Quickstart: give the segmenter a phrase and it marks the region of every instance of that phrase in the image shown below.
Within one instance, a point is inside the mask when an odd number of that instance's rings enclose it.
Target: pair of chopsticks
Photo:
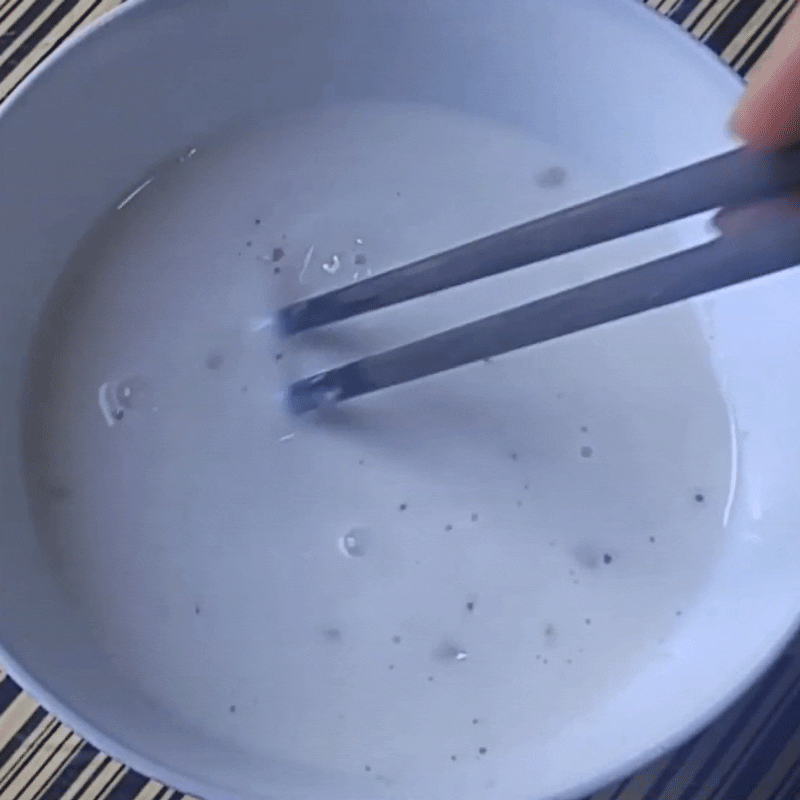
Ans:
[[[706,244],[637,266],[375,355],[369,356],[294,382],[288,389],[288,407],[297,414],[420,378],[670,304],[800,264],[800,215],[770,214],[734,235],[723,235]],[[277,313],[277,325],[286,336],[349,318],[717,208],[732,209],[784,196],[800,186],[800,146],[768,155],[741,148],[532,221],[527,222],[353,284],[288,305]]]

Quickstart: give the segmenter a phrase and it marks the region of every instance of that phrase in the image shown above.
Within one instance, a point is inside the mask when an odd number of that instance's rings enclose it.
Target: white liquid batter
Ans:
[[[578,163],[515,130],[431,108],[359,106],[251,128],[159,169],[139,194],[104,218],[70,263],[44,321],[30,462],[32,497],[41,536],[77,602],[86,610],[115,666],[149,697],[212,735],[263,753],[404,787],[462,786],[463,797],[489,786],[508,749],[529,740],[531,751],[654,659],[690,610],[720,547],[732,473],[730,425],[693,310],[674,307],[349,402],[328,417],[289,418],[275,399],[288,380],[651,258],[678,247],[668,231],[650,232],[278,343],[265,318],[278,306],[595,195],[608,186]]]

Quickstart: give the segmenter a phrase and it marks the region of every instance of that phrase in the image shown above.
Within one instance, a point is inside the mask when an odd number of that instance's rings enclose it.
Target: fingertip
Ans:
[[[729,126],[733,135],[755,149],[771,151],[792,144],[800,139],[800,8],[793,11],[765,56],[751,73],[747,87],[731,117]]]
[[[792,108],[800,108],[800,87],[775,82],[778,84],[748,91],[733,112],[729,121],[729,129],[734,137],[753,149],[764,151],[773,151],[792,144],[800,139],[800,126],[796,115],[792,112]]]
[[[742,103],[740,102],[731,115],[728,122],[728,129],[730,133],[737,141],[741,145],[746,144],[750,138],[749,133],[749,126],[747,117],[743,115]]]

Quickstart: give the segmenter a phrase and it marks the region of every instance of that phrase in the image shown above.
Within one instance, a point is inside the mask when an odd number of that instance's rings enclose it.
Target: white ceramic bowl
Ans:
[[[341,147],[350,116],[334,109],[364,101],[424,103],[529,134],[594,171],[604,189],[632,182],[728,149],[726,119],[740,91],[740,81],[697,42],[633,0],[433,0],[401,2],[307,0],[133,0],[75,39],[27,80],[0,110],[0,353],[5,379],[0,386],[2,480],[0,486],[0,659],[22,686],[90,741],[144,773],[204,798],[518,798],[576,797],[642,765],[698,730],[760,675],[793,631],[800,606],[800,372],[792,362],[800,339],[797,274],[772,277],[695,304],[731,414],[734,448],[705,455],[735,467],[731,493],[709,498],[720,528],[712,546],[698,545],[684,529],[675,533],[693,577],[679,621],[657,638],[642,621],[642,654],[626,656],[625,669],[594,677],[590,664],[573,681],[567,666],[583,652],[581,633],[557,672],[508,672],[526,734],[510,739],[501,723],[491,730],[465,706],[465,733],[440,771],[417,770],[413,742],[393,742],[393,730],[414,730],[388,713],[379,731],[375,764],[339,765],[350,735],[360,758],[365,733],[342,728],[336,759],[304,757],[301,745],[278,746],[297,734],[291,705],[271,724],[269,682],[254,678],[245,688],[238,662],[254,656],[246,642],[263,635],[247,607],[207,634],[195,626],[186,576],[213,574],[201,591],[215,592],[222,609],[228,596],[265,598],[245,565],[187,539],[178,527],[159,531],[158,547],[134,525],[122,538],[101,516],[92,550],[75,552],[81,536],[71,537],[66,562],[93,563],[99,577],[92,589],[66,584],[46,552],[51,540],[31,523],[43,498],[26,488],[33,456],[22,429],[32,413],[23,383],[41,311],[66,261],[97,218],[142,182],[158,164],[255,115],[273,117],[329,106],[331,148]],[[680,556],[667,548],[621,569],[616,603],[635,618],[654,584],[681,583]],[[231,695],[218,723],[183,693],[202,671],[185,667],[192,660],[229,666],[204,675],[203,697]],[[448,713],[487,686],[467,683],[456,692],[444,677],[425,705]],[[560,720],[538,728],[525,705],[541,680],[550,688],[542,707]],[[692,220],[674,228],[675,241],[685,246],[709,236],[705,220]],[[201,204],[198,231],[226,217],[227,194],[219,209]],[[385,697],[420,704],[416,689],[385,683]],[[419,219],[420,248],[442,245],[434,213],[430,232]],[[556,560],[530,563],[531,581],[548,582]],[[577,515],[587,521],[606,518],[600,493]],[[501,619],[522,631],[535,610],[516,608]],[[261,557],[257,540],[233,539],[228,548]],[[578,545],[569,552],[593,570],[597,556]],[[438,746],[442,731],[433,717],[424,747]],[[480,636],[463,669],[480,669]],[[547,415],[551,400],[531,410],[531,428]],[[94,395],[86,401],[101,433],[106,432]],[[508,573],[490,573],[501,601]],[[489,225],[502,224],[488,208],[472,214]],[[387,228],[407,226],[408,208],[388,221]],[[436,605],[438,595],[419,578],[419,593]],[[569,598],[555,613],[586,614]],[[411,121],[407,139],[433,135]],[[51,423],[34,415],[35,441]],[[544,646],[554,645],[554,628],[545,627]],[[394,108],[395,131],[409,120]],[[61,357],[58,341],[42,360]],[[119,485],[119,504],[130,502],[125,485]],[[684,430],[695,430],[690,402]],[[229,250],[245,247],[232,231]],[[411,168],[409,192],[421,183]],[[56,486],[49,501],[65,500]],[[270,668],[254,660],[251,673]],[[377,696],[371,684],[364,705]],[[97,588],[108,577],[107,597]],[[624,404],[628,388],[614,394]]]

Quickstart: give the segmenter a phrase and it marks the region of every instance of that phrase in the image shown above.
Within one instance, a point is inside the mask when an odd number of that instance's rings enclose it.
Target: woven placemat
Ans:
[[[730,710],[698,736],[667,757],[630,778],[593,796],[590,800],[800,800],[800,639],[796,640],[774,665],[767,676]],[[179,800],[185,796],[132,771],[102,753],[67,728],[21,691],[0,667],[0,800]],[[795,0],[646,0],[646,4],[660,11],[698,37],[744,76],[757,63],[793,5]],[[77,30],[124,0],[0,0],[0,102],[29,71]]]

